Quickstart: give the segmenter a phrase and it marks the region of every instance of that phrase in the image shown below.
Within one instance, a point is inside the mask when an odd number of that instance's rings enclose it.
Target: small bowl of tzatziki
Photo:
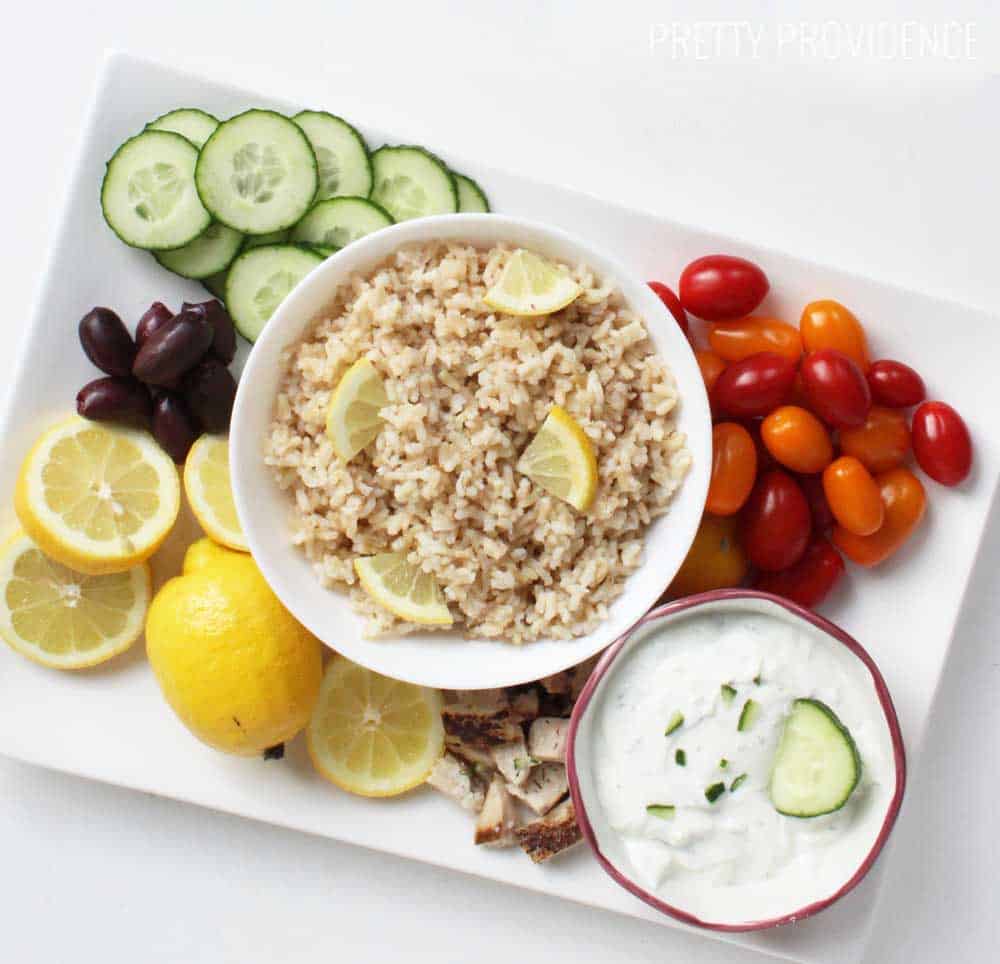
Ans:
[[[816,914],[851,890],[871,868],[893,828],[905,787],[905,756],[897,716],[881,673],[861,645],[829,621],[780,598],[748,590],[723,590],[684,599],[652,611],[607,650],[577,702],[570,727],[567,763],[572,798],[583,834],[603,867],[616,881],[648,904],[686,923],[724,931],[756,930],[788,923]]]

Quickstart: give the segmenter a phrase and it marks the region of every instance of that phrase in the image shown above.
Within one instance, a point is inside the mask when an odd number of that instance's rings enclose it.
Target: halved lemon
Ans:
[[[185,493],[194,514],[205,533],[214,541],[233,550],[250,551],[239,520],[234,503],[230,479],[228,439],[224,436],[206,434],[200,437],[191,448],[185,463],[183,478]]]
[[[328,409],[326,427],[337,455],[347,462],[372,442],[382,429],[383,421],[379,413],[381,409],[388,404],[388,397],[383,383],[373,364],[364,357],[353,364],[342,376],[331,398]]]
[[[498,282],[487,291],[484,300],[488,307],[512,315],[526,317],[550,314],[567,306],[578,297],[582,289],[565,271],[551,262],[532,252],[518,248],[505,266]]]
[[[127,572],[101,575],[83,575],[47,558],[25,533],[17,533],[0,550],[0,634],[14,650],[36,662],[59,669],[82,669],[103,662],[128,649],[142,632],[151,593],[151,578],[148,563],[142,563]]]
[[[453,620],[434,577],[408,562],[406,553],[383,553],[368,557],[355,558],[354,567],[363,588],[375,601],[399,618],[412,623],[444,626],[451,625]]]
[[[598,473],[595,452],[591,441],[582,428],[570,414],[558,405],[552,407],[538,432],[518,461],[517,469],[543,488],[582,512],[589,508],[597,489]]]
[[[441,717],[442,699],[438,691],[386,677],[353,663],[342,656],[334,656],[326,667],[317,701],[307,728],[307,746],[312,762],[321,775],[342,789],[367,797],[384,797],[400,794],[423,782],[444,750],[444,731]]]
[[[177,518],[180,502],[180,484],[175,464],[146,431],[102,424],[74,417],[43,433],[23,462],[15,491],[15,510],[23,528],[47,556],[78,572],[93,575],[126,571],[151,556],[167,536]]]

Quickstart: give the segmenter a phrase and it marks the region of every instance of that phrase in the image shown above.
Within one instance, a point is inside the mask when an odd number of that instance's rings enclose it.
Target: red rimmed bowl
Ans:
[[[897,716],[886,683],[872,658],[856,640],[830,621],[785,599],[752,590],[732,589],[705,593],[656,608],[641,619],[605,652],[578,700],[570,724],[567,759],[570,790],[582,832],[602,867],[617,883],[654,908],[687,924],[717,931],[736,932],[766,929],[805,919],[825,909],[853,889],[872,867],[890,834],[902,802],[906,776],[905,753]],[[805,886],[796,886],[794,873],[804,874],[804,868],[790,870],[786,898],[780,875],[768,882],[768,897],[746,898],[747,912],[740,911],[740,895],[747,896],[747,890],[726,891],[728,885],[712,885],[720,895],[718,909],[706,907],[704,893],[685,904],[685,894],[670,893],[643,883],[627,852],[624,836],[612,826],[602,799],[594,760],[601,728],[601,707],[614,681],[637,650],[659,630],[692,615],[740,613],[762,613],[795,626],[851,654],[844,663],[855,667],[860,697],[869,702],[879,726],[878,737],[885,749],[885,774],[873,784],[882,791],[864,805],[871,808],[856,839],[844,855],[838,856],[841,866],[825,873],[812,872]],[[767,904],[766,912],[760,913],[762,902]],[[844,651],[836,650],[838,660]]]

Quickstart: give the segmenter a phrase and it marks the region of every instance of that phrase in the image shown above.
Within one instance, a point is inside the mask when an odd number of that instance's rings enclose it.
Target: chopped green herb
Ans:
[[[760,674],[757,674],[753,679],[753,683],[758,686],[762,685],[761,684],[762,678]]]
[[[743,773],[735,778],[730,786],[730,793],[734,792],[745,782],[747,778],[747,774]]]
[[[647,814],[662,819],[671,819],[675,814],[675,809],[674,805],[652,804],[646,807]]]
[[[705,791],[705,796],[709,803],[713,803],[725,792],[726,788],[724,783],[721,782],[710,785]]]
[[[686,753],[684,749],[678,748],[675,753],[675,763],[679,766],[686,766]]]
[[[737,693],[736,689],[731,684],[727,683],[720,686],[721,696],[724,704],[729,705],[735,697]]]
[[[756,722],[760,714],[760,705],[752,699],[748,699],[744,705],[739,718],[737,727],[738,731],[743,732],[749,730]]]
[[[728,759],[722,758],[719,762],[719,766],[721,769],[725,769],[728,767],[729,763]]]
[[[524,767],[530,768],[538,764],[540,761],[531,756],[527,756],[525,757],[519,757],[514,759],[514,766],[515,774],[519,774]]]
[[[664,735],[669,736],[683,725],[684,721],[684,717],[679,711],[675,711],[668,723]]]

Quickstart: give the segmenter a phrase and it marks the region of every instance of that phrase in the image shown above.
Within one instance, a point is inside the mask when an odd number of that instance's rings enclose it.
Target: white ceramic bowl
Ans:
[[[289,294],[275,313],[252,350],[240,381],[230,432],[231,473],[237,510],[253,555],[266,579],[287,608],[323,642],[356,662],[395,678],[442,688],[473,689],[511,685],[544,677],[587,659],[614,641],[656,602],[682,562],[697,530],[707,491],[711,458],[711,420],[702,378],[688,342],[669,313],[644,282],[633,277],[616,261],[561,231],[519,219],[496,215],[463,214],[432,217],[402,223],[359,240],[324,261]],[[643,562],[610,609],[609,616],[593,633],[571,640],[543,640],[517,647],[495,640],[466,640],[457,632],[419,632],[397,637],[364,638],[362,620],[353,610],[345,594],[322,587],[302,553],[291,544],[291,501],[278,487],[262,457],[281,374],[279,365],[283,350],[300,339],[340,285],[352,274],[370,271],[403,244],[455,239],[486,247],[505,241],[569,263],[584,262],[600,275],[614,280],[631,306],[644,318],[655,346],[671,367],[679,391],[678,427],[686,434],[693,465],[666,515],[656,520],[647,530]]]

